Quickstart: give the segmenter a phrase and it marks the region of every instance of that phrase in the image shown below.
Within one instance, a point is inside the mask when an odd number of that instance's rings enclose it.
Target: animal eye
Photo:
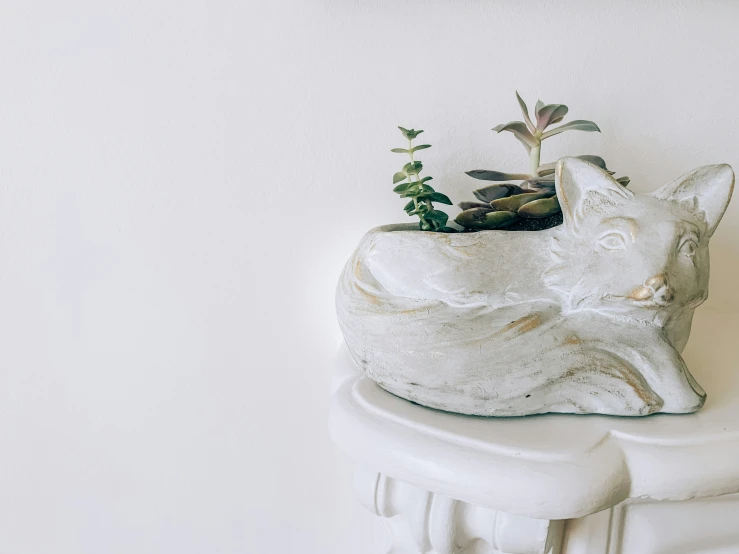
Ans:
[[[599,239],[598,244],[602,247],[609,250],[613,250],[624,249],[626,246],[626,242],[623,236],[619,233],[610,233],[605,235]]]
[[[680,245],[679,252],[684,255],[691,257],[695,255],[697,248],[697,243],[691,239],[686,240]]]

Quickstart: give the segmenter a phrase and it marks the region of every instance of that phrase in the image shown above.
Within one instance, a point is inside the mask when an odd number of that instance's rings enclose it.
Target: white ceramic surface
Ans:
[[[733,339],[739,332],[739,319],[736,314],[698,314],[697,348],[690,352],[691,359],[701,358],[697,373],[712,393],[704,409],[696,413],[677,416],[660,415],[648,418],[623,418],[594,415],[583,417],[564,414],[519,418],[483,418],[447,413],[415,405],[384,391],[360,372],[345,349],[336,361],[336,380],[331,413],[331,434],[337,445],[360,465],[427,490],[487,508],[539,519],[579,518],[614,506],[626,500],[680,501],[739,492],[739,378],[735,364],[737,347]]]
[[[368,376],[391,393],[427,406],[464,414],[513,416],[552,412],[589,413],[635,416],[658,412],[685,413],[697,411],[705,402],[705,392],[692,377],[680,354],[688,339],[694,309],[707,298],[709,269],[708,243],[729,202],[734,184],[734,173],[727,164],[698,168],[650,194],[634,195],[599,168],[575,158],[565,158],[557,164],[556,186],[566,223],[550,230],[531,232],[490,231],[450,234],[413,231],[409,226],[387,226],[368,232],[344,270],[337,292],[339,322],[354,359]]]
[[[446,413],[414,405],[385,392],[359,371],[345,348],[335,362],[330,431],[336,444],[358,464],[354,490],[361,503],[384,522],[388,532],[382,545],[376,544],[373,551],[397,554],[612,554],[735,554],[739,549],[739,383],[736,367],[739,318],[735,312],[700,311],[696,316],[696,331],[685,353],[700,380],[711,393],[703,410],[690,415],[628,418],[560,414],[520,418],[486,418]]]

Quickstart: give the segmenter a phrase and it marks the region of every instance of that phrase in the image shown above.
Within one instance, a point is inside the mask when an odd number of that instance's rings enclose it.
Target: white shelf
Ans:
[[[708,393],[708,401],[700,412],[688,415],[657,415],[641,418],[570,415],[548,415],[519,418],[484,418],[451,414],[415,405],[383,390],[358,372],[345,349],[337,359],[337,382],[331,416],[331,432],[338,446],[365,467],[424,489],[479,506],[538,519],[579,518],[613,506],[631,497],[658,500],[684,500],[739,492],[739,372],[735,366],[739,351],[739,317],[735,314],[720,314],[697,310],[693,334],[685,356],[691,371]]]

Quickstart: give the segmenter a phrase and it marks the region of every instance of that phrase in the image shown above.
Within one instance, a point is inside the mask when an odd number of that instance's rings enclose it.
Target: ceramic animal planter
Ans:
[[[401,225],[381,227],[367,233],[345,269],[336,292],[339,321],[348,346],[358,366],[380,386],[401,397],[434,408],[460,413],[494,416],[515,416],[551,412],[590,413],[635,416],[658,412],[687,413],[700,409],[706,394],[691,375],[680,354],[688,340],[693,311],[707,297],[709,268],[708,242],[728,205],[735,178],[729,165],[700,167],[651,194],[635,195],[595,165],[569,157],[556,164],[556,188],[564,216],[564,225],[537,232],[499,230],[454,234],[423,232]]]

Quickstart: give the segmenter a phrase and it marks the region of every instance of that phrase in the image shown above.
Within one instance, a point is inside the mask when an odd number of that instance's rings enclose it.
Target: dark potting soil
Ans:
[[[509,226],[498,230],[513,231],[536,231],[543,230],[558,226],[563,223],[563,216],[561,211],[549,216],[542,218],[521,218]],[[469,229],[465,229],[461,232],[478,232],[477,230]]]
[[[563,223],[563,216],[561,211],[543,218],[521,218],[505,229],[509,231],[537,231],[555,227]]]

